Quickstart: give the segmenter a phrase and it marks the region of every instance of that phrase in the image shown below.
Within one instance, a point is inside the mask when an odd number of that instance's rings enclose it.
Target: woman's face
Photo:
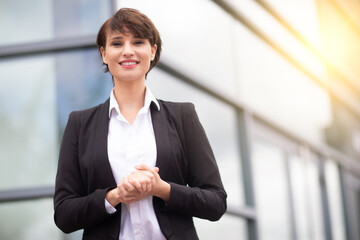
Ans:
[[[107,40],[105,49],[101,49],[102,58],[104,63],[107,64],[110,72],[114,78],[115,83],[118,81],[138,81],[145,80],[145,75],[148,71],[150,66],[150,62],[154,59],[157,47],[157,45],[151,46],[148,39],[135,38],[131,33],[126,34],[114,32],[109,34]]]

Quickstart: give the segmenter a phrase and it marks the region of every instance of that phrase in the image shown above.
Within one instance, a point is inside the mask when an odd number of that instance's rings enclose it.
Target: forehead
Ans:
[[[108,31],[107,36],[107,40],[110,40],[114,38],[120,39],[131,38],[129,39],[136,38],[144,39],[148,40],[147,38],[143,38],[140,36],[136,36],[130,31],[126,29],[125,31],[111,31],[113,30]]]
[[[118,38],[132,38],[134,37],[132,33],[130,32],[126,32],[122,33],[124,32],[113,31],[109,31],[107,35],[108,40],[109,39]]]

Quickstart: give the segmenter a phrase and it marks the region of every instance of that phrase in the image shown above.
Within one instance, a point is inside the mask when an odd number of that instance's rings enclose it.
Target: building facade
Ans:
[[[136,8],[150,17],[160,32],[163,42],[163,50],[160,64],[148,74],[147,83],[156,97],[164,100],[193,102],[213,148],[228,197],[228,210],[218,223],[194,219],[200,239],[283,240],[360,240],[360,66],[360,2],[353,0],[271,0],[183,0],[179,1],[153,0],[0,0],[0,235],[0,239],[81,239],[81,231],[65,235],[54,225],[52,199],[59,146],[70,111],[87,108],[104,102],[109,96],[112,85],[111,76],[103,71],[102,62],[95,43],[96,35],[103,22],[122,6]]]

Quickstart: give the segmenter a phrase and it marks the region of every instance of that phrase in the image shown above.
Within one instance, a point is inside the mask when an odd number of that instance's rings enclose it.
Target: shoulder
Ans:
[[[176,123],[180,123],[181,125],[185,124],[189,122],[198,122],[199,120],[198,116],[195,109],[195,105],[193,103],[189,102],[174,102],[168,101],[158,100],[160,104],[160,110],[161,112],[161,108],[165,113],[172,121]]]
[[[69,121],[86,122],[92,119],[93,119],[100,114],[108,114],[109,102],[109,100],[105,101],[105,102],[93,107],[87,109],[74,111],[70,113],[69,117]]]
[[[165,109],[163,110],[173,113],[177,113],[182,114],[190,112],[195,112],[195,107],[193,103],[189,102],[174,102],[170,101],[158,100],[158,103],[159,101],[161,107]]]

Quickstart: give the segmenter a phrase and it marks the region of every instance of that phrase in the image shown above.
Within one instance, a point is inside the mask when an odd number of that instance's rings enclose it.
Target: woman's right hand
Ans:
[[[114,207],[120,203],[129,204],[140,200],[150,195],[149,193],[151,192],[154,186],[155,182],[155,176],[151,172],[145,171],[140,171],[138,170],[133,172],[122,180],[118,185],[116,189],[113,189],[108,192],[106,196],[106,200]],[[156,167],[154,171],[159,171]]]

